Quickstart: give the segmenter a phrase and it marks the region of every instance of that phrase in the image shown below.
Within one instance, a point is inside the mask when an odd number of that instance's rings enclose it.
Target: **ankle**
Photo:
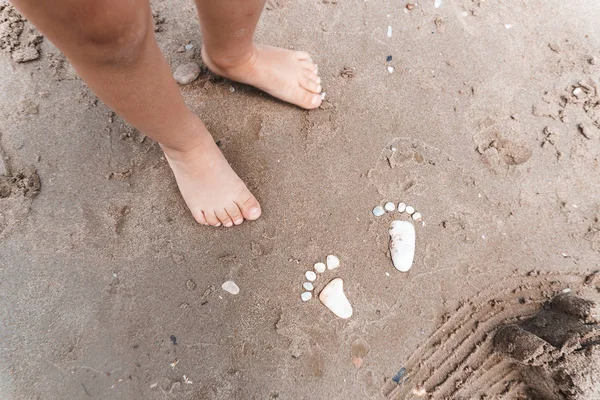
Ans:
[[[221,50],[215,51],[203,46],[201,50],[202,58],[209,68],[214,68],[221,71],[231,70],[247,64],[251,64],[256,58],[256,48],[253,44],[250,49],[245,50],[234,53],[225,53]]]
[[[197,116],[193,115],[192,119],[187,123],[178,128],[176,133],[170,136],[178,138],[176,140],[172,140],[167,143],[160,143],[160,147],[168,158],[175,159],[181,159],[186,157],[186,155],[191,154],[206,148],[212,144],[214,145],[214,140],[203,123]]]

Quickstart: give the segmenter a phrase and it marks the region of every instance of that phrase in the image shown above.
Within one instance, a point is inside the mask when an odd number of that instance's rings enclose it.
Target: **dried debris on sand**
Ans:
[[[517,325],[506,325],[500,328],[494,337],[494,344],[497,352],[512,361],[519,370],[531,397],[552,400],[586,400],[600,398],[600,382],[597,378],[600,374],[600,303],[567,294],[561,294],[551,301],[548,308],[544,309],[534,316]]]
[[[40,55],[39,45],[43,39],[43,36],[39,34],[13,6],[8,4],[0,4],[0,49],[10,53],[13,60],[20,63],[26,62],[38,59]]]

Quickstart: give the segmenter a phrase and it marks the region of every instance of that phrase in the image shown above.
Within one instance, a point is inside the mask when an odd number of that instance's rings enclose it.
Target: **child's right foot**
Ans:
[[[175,176],[178,186],[185,201],[197,222],[206,225],[231,227],[242,223],[244,219],[255,220],[261,215],[260,204],[233,170],[216,145],[204,126],[200,126],[204,131],[203,143],[185,151],[173,150],[163,146],[163,150]]]

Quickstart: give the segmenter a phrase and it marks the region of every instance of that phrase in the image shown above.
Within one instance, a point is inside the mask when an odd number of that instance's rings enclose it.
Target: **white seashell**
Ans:
[[[390,26],[388,26],[387,31],[387,36],[388,38],[392,36],[392,27]]]
[[[409,206],[406,207],[405,211],[410,215],[411,215],[415,212],[415,208],[409,205]]]
[[[317,273],[321,273],[325,272],[326,268],[326,267],[325,263],[319,262],[314,264],[314,269]]]
[[[303,288],[307,291],[312,291],[314,289],[314,285],[310,282],[304,282],[303,284]]]
[[[389,247],[392,260],[394,267],[398,270],[404,272],[408,271],[412,266],[415,252],[416,238],[415,228],[411,222],[407,221],[393,220],[389,229],[390,238]]]
[[[389,212],[391,212],[395,211],[396,208],[395,203],[392,202],[388,202],[384,205],[384,209]]]
[[[321,99],[324,100],[326,96],[326,92],[322,92],[320,95]]]
[[[385,213],[385,212],[384,208],[380,206],[376,206],[375,208],[374,206],[373,212],[372,210],[374,216],[378,217],[384,215]]]
[[[301,298],[303,302],[309,301],[312,297],[312,293],[310,292],[304,292],[301,294]]]
[[[399,203],[397,208],[398,212],[402,213],[406,211],[407,205],[404,203]]]
[[[435,0],[434,3],[434,8],[439,8],[442,4],[442,0]]]
[[[343,282],[341,278],[335,278],[324,287],[319,296],[319,300],[338,317],[345,319],[350,318],[353,312],[351,305],[343,291]]]
[[[308,270],[310,271],[306,271],[305,276],[308,281],[312,282],[316,280],[316,276],[317,277],[315,272]]]
[[[230,280],[225,282],[222,285],[222,289],[234,295],[237,295],[240,291],[240,289],[236,283]]]
[[[390,73],[390,74],[394,72],[394,67],[392,66],[387,66],[388,73]]]
[[[340,261],[338,257],[334,255],[328,255],[326,261],[328,270],[332,270],[338,268],[340,265]]]
[[[412,214],[412,219],[416,221],[419,221],[422,217],[421,213],[417,212],[416,212]]]

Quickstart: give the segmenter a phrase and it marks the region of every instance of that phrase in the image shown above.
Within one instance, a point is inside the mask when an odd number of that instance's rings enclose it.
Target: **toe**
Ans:
[[[237,225],[241,224],[244,220],[244,218],[241,211],[237,205],[238,204],[232,204],[231,206],[226,208],[225,210],[235,225]]]
[[[233,222],[224,208],[221,210],[214,211],[217,217],[222,224],[222,225],[226,227],[230,227],[233,226]]]
[[[316,94],[301,87],[298,87],[296,91],[295,91],[293,95],[294,99],[292,102],[303,108],[308,109],[313,109],[319,107],[322,101],[320,94]]]
[[[310,61],[302,60],[301,59],[300,64],[304,70],[305,69],[316,74],[318,73],[318,66]]]
[[[299,60],[307,60],[311,62],[312,62],[312,58],[309,53],[302,51],[297,51],[296,54]]]
[[[260,205],[256,199],[252,194],[248,192],[248,197],[236,203],[241,211],[245,219],[250,220],[255,220],[260,217],[261,213],[261,209]]]
[[[299,82],[301,87],[315,94],[319,94],[322,90],[321,85],[320,85],[316,82],[306,77],[303,77]]]
[[[309,70],[304,70],[303,72],[303,76],[317,83],[317,84],[321,84],[321,79],[318,75],[313,72]]]
[[[203,212],[200,209],[198,212],[194,212],[193,215],[196,221],[200,224],[204,225],[208,225],[208,224],[205,217]]]
[[[204,212],[204,215],[208,224],[213,226],[217,227],[221,225],[221,223],[217,217],[214,212]]]

